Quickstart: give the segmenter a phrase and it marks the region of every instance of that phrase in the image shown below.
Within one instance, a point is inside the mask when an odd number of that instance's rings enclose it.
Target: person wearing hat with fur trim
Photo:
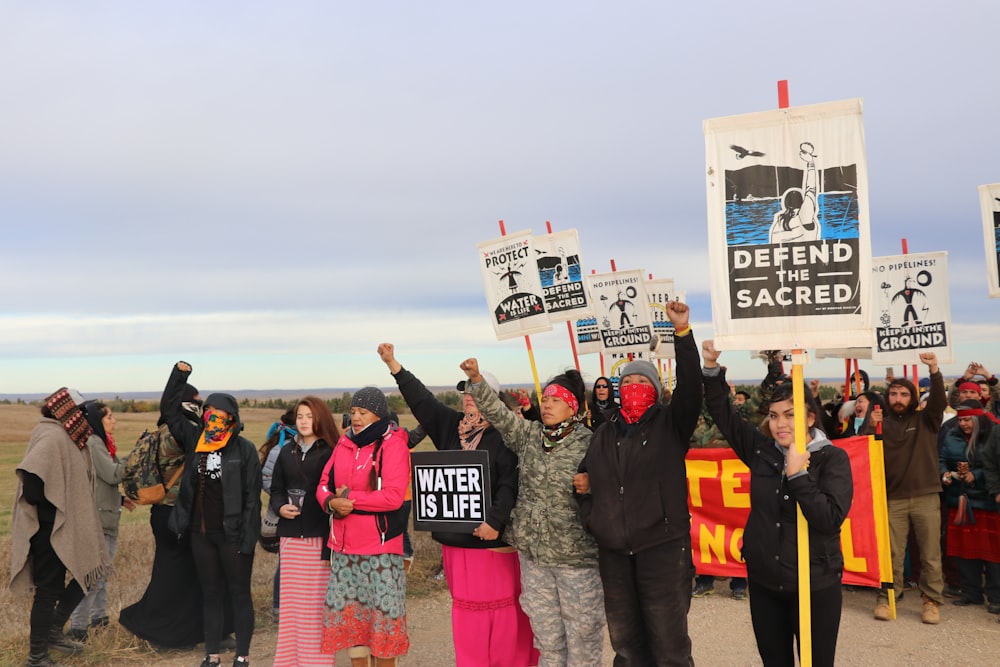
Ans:
[[[261,528],[261,465],[255,445],[241,435],[242,427],[237,400],[228,393],[212,393],[205,399],[201,425],[192,424],[185,415],[181,402],[193,367],[182,361],[174,366],[163,393],[161,410],[172,435],[185,452],[185,466],[174,510],[168,520],[168,526],[179,539],[189,533],[192,554],[203,595],[206,655],[201,667],[219,665],[225,613],[224,595],[231,598],[236,641],[235,667],[246,667],[254,628],[254,616],[251,583],[254,555]]]
[[[95,476],[87,439],[94,433],[80,408],[84,401],[76,391],[62,388],[45,399],[39,423],[32,432],[24,457],[15,469],[18,480],[11,522],[10,590],[15,594],[25,595],[34,587],[30,624],[28,667],[54,666],[48,652],[49,648],[69,654],[82,652],[83,645],[64,636],[62,628],[87,591],[92,590],[110,574],[112,566],[94,497]]]
[[[521,593],[520,570],[516,550],[502,539],[518,494],[518,456],[504,445],[500,432],[483,417],[470,394],[471,384],[465,379],[456,386],[462,394],[462,411],[456,410],[440,402],[415,375],[403,367],[395,357],[393,343],[381,343],[377,352],[395,380],[405,401],[438,450],[476,450],[489,452],[491,506],[485,521],[472,533],[434,532],[431,536],[442,545],[442,563],[452,600],[452,631],[457,667],[526,667],[537,664],[538,652],[534,648],[530,622],[518,602]],[[491,374],[483,374],[493,392],[500,392],[499,383]]]
[[[405,517],[402,507],[409,481],[410,465],[407,433],[392,421],[386,396],[377,387],[364,387],[353,395],[350,406],[350,426],[340,437],[320,477],[315,497],[322,508],[332,516],[327,544],[331,552],[331,574],[326,594],[322,653],[332,653],[346,648],[353,667],[367,667],[373,655],[377,667],[392,667],[398,664],[398,657],[408,652],[409,642],[405,610],[406,578],[403,562],[403,528]]]
[[[571,369],[551,379],[544,388],[541,399],[541,422],[522,419],[508,409],[487,382],[475,358],[469,358],[460,365],[471,383],[472,397],[484,418],[499,431],[505,444],[517,454],[520,464],[519,486],[517,500],[502,539],[518,550],[521,573],[521,604],[530,619],[536,646],[540,652],[539,667],[598,667],[601,663],[605,620],[601,600],[602,591],[597,566],[597,549],[592,537],[581,527],[573,491],[573,477],[590,441],[592,432],[586,426],[585,384],[578,371]]]
[[[970,399],[980,401],[984,407],[995,417],[1000,417],[1000,381],[981,364],[974,361],[969,364],[961,377],[953,384],[948,397],[949,405],[957,410],[960,404]],[[978,382],[974,379],[978,376],[982,379]]]
[[[927,365],[931,384],[926,406],[918,411],[917,389],[908,379],[894,378],[888,383],[888,410],[884,413],[876,411],[870,417],[873,424],[883,423],[884,464],[894,583],[902,585],[905,555],[911,526],[919,549],[920,565],[919,587],[923,600],[921,618],[925,624],[939,624],[944,585],[940,542],[941,526],[940,495],[942,488],[938,456],[938,435],[947,401],[942,378],[935,353],[920,353],[920,360]],[[887,590],[880,590],[874,614],[876,620],[891,620]]]
[[[596,430],[574,482],[579,499],[583,524],[597,540],[609,635],[616,654],[616,665],[693,665],[687,619],[691,601],[691,582],[696,572],[692,560],[685,459],[701,411],[702,385],[698,354],[691,331],[688,306],[672,300],[665,308],[675,330],[677,381],[669,406],[660,402],[661,384],[657,368],[647,361],[632,361],[622,369],[619,390],[621,408]]]

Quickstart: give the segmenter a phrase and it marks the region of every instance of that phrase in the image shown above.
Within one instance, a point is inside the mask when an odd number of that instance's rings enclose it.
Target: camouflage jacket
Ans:
[[[539,566],[548,567],[597,567],[597,548],[593,537],[583,529],[573,491],[573,477],[590,443],[592,432],[582,424],[578,425],[549,452],[544,451],[544,427],[541,423],[520,418],[507,408],[485,381],[473,386],[472,395],[483,416],[502,434],[505,445],[519,456],[520,484],[517,499],[503,539]]]

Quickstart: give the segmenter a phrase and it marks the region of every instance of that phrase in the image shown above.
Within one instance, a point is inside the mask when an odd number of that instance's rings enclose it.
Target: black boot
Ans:
[[[47,642],[42,641],[38,642],[32,641],[30,647],[30,651],[28,659],[24,666],[29,667],[65,667],[65,666],[55,662],[49,657]]]
[[[50,631],[48,642],[49,648],[68,655],[74,655],[82,653],[85,646],[81,643],[72,639],[63,633],[61,626],[53,626]]]

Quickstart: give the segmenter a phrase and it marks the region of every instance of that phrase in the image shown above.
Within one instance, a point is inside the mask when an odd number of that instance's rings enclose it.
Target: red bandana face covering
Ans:
[[[621,412],[627,424],[635,424],[649,408],[655,404],[657,396],[656,388],[650,385],[637,383],[633,383],[621,386],[619,392],[621,403]]]

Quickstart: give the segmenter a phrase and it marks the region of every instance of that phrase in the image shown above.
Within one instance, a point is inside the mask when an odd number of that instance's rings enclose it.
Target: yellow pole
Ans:
[[[798,580],[799,588],[799,632],[800,666],[805,667],[812,667],[811,611],[810,560],[808,524],[799,505],[797,511]],[[805,452],[808,442],[803,374],[805,355],[801,349],[794,349],[792,353],[793,406],[795,421],[795,447],[800,453]]]
[[[880,576],[880,583],[889,584],[888,599],[891,619],[896,619],[896,597],[894,589],[890,536],[889,532],[884,460],[883,443],[880,435],[869,436],[869,451],[872,491]]]

